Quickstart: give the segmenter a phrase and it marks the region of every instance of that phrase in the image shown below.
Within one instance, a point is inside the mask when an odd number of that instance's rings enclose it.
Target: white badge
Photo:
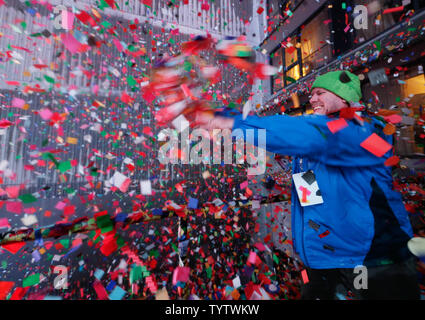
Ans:
[[[315,205],[323,203],[323,199],[314,173],[311,169],[310,171],[294,174],[293,179],[294,183],[301,206],[308,206]]]

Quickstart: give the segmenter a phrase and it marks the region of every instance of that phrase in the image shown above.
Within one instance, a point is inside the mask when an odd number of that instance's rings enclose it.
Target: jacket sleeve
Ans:
[[[348,126],[333,134],[329,129],[327,123],[334,120],[325,116],[317,115],[299,116],[295,117],[283,115],[267,116],[268,117],[248,116],[244,121],[241,116],[239,115],[234,118],[233,130],[242,129],[246,135],[246,129],[254,129],[254,144],[258,147],[258,129],[265,129],[265,143],[267,151],[280,154],[294,156],[307,157],[324,163],[328,165],[339,166],[361,166],[382,165],[387,158],[392,155],[390,150],[382,157],[378,157],[363,148],[360,144],[370,136],[373,132],[371,124],[367,123],[363,126],[358,125],[352,121],[347,121]],[[392,144],[392,137],[382,135],[381,138],[385,139],[388,143]]]

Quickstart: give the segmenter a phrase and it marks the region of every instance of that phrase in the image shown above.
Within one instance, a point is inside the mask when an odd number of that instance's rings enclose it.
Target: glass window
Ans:
[[[406,156],[417,153],[423,153],[424,139],[425,132],[422,126],[417,125],[413,118],[425,117],[423,107],[425,104],[425,79],[422,65],[414,65],[403,71],[391,72],[387,83],[374,86],[370,83],[365,84],[363,88],[363,100],[373,112],[379,109],[386,109],[390,108],[393,112],[397,112],[401,116],[407,116],[411,118],[412,123],[406,122],[401,127],[395,138],[395,150],[397,155],[402,156]]]
[[[299,51],[300,45],[299,40],[298,42],[298,37],[294,36],[287,39],[285,45],[285,58],[284,56],[285,64],[285,70],[286,70],[284,78],[285,80],[285,85],[288,85],[301,78],[300,68],[300,64],[301,56]]]
[[[298,60],[297,43],[296,38],[288,38],[288,39],[285,50],[285,66],[288,67],[297,62]]]
[[[282,49],[280,48],[276,50],[270,55],[271,65],[277,68],[278,68],[278,73],[276,76],[272,77],[272,88],[273,92],[271,93],[274,93],[278,91],[283,88],[284,85],[283,80],[283,68],[282,61],[283,63],[282,56]]]
[[[300,68],[299,64],[298,64],[294,66],[294,67],[287,71],[286,76],[286,81],[288,85],[297,80],[301,78]]]
[[[303,67],[303,75],[305,75],[324,64],[331,56],[331,46],[327,41],[330,37],[330,33],[328,25],[323,22],[329,20],[327,10],[323,10],[310,22],[301,29],[301,51]]]

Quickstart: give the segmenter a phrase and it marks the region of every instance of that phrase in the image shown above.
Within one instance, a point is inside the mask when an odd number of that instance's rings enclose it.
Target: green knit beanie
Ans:
[[[340,71],[332,71],[317,77],[312,86],[311,90],[315,88],[322,88],[327,90],[337,95],[348,102],[359,102],[362,96],[359,78],[351,72],[339,70]]]

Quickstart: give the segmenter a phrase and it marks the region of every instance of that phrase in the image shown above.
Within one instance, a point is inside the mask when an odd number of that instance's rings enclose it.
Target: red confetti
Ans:
[[[327,122],[327,125],[329,129],[333,134],[339,131],[348,126],[348,124],[345,119],[341,118],[342,119],[331,120],[333,121]]]
[[[383,139],[376,134],[374,133],[370,136],[360,144],[361,146],[362,147],[371,153],[378,157],[381,157],[391,149],[392,149],[392,146]]]
[[[400,160],[398,156],[393,156],[389,158],[384,162],[385,166],[394,166],[398,164]]]
[[[4,281],[0,281],[0,300],[6,300],[6,298],[9,293],[13,287],[15,283],[14,282]]]

